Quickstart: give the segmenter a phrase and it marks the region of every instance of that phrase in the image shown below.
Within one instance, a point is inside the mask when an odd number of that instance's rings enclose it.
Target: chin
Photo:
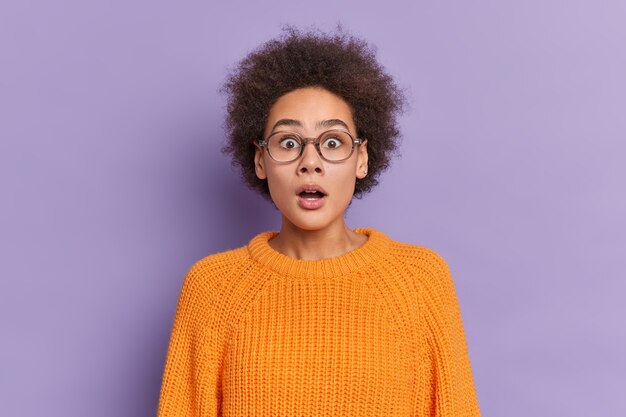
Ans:
[[[300,219],[293,219],[296,221],[289,220],[292,225],[297,228],[302,230],[309,231],[322,230],[329,226],[332,223],[328,221],[318,221],[312,220],[308,221]]]
[[[330,226],[336,219],[336,217],[331,217],[323,213],[316,213],[312,211],[308,212],[299,208],[297,209],[303,212],[283,214],[283,221],[286,221],[290,223],[296,228],[308,231],[321,230]]]

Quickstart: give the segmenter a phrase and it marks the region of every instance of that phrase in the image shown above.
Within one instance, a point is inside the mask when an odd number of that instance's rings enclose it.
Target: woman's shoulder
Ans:
[[[454,284],[450,270],[449,264],[441,253],[430,246],[394,240],[391,246],[394,259],[399,263],[398,267],[403,269],[406,273],[414,277],[414,283],[419,287],[428,291],[445,292],[449,292],[454,289]]]
[[[221,270],[227,270],[235,266],[240,265],[242,261],[249,257],[245,245],[240,247],[226,250],[209,254],[197,260],[190,268],[199,272],[209,271],[213,273],[218,272]]]
[[[231,277],[235,275],[237,269],[245,267],[246,261],[249,257],[245,246],[213,253],[205,256],[195,261],[188,269],[184,281],[184,285],[195,291],[214,292],[220,287]]]
[[[391,249],[394,255],[399,259],[412,265],[419,266],[427,266],[436,269],[448,270],[448,265],[444,257],[436,250],[429,246],[391,239],[392,242]]]

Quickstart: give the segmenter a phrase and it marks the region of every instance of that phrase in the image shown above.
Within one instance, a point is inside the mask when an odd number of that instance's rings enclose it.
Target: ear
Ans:
[[[368,169],[368,161],[367,142],[366,138],[362,143],[362,144],[358,146],[357,153],[356,176],[358,179],[362,179],[366,177]]]
[[[265,164],[263,156],[263,150],[257,142],[253,141],[255,148],[255,157],[254,155],[255,170],[256,174],[259,179],[264,180],[268,177],[265,168]]]

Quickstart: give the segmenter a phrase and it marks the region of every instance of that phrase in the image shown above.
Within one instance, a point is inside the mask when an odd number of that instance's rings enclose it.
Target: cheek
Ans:
[[[273,168],[266,170],[267,176],[268,185],[272,198],[275,202],[283,200],[288,197],[293,187],[292,186],[287,179],[286,173],[282,172],[274,167]]]
[[[355,167],[351,166],[349,167],[340,167],[340,169],[332,170],[328,170],[327,174],[329,178],[332,178],[333,190],[336,195],[341,195],[344,199],[348,200],[352,197],[356,180],[355,171]]]

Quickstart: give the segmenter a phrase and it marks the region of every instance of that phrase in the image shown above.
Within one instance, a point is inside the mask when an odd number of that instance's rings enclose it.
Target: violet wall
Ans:
[[[217,91],[231,65],[262,42],[279,34],[282,23],[331,29],[338,23],[377,46],[379,59],[409,95],[412,107],[402,119],[402,154],[374,192],[350,207],[348,225],[377,227],[395,239],[432,247],[447,259],[456,282],[480,404],[484,416],[626,416],[625,260],[626,256],[626,2],[604,0],[351,2],[322,0],[315,2],[99,1],[8,1],[0,6],[0,416],[99,417],[154,416],[175,305],[184,274],[193,262],[211,253],[244,245],[256,232],[279,228],[279,216],[270,205],[245,188],[218,149],[223,141],[224,98]]]

